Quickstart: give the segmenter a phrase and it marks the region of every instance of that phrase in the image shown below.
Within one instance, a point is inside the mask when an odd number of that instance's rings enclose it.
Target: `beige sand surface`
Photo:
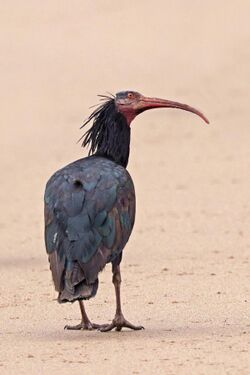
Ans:
[[[250,123],[249,102],[250,50],[249,1],[125,1],[19,1],[1,1],[0,10],[1,83],[0,87],[1,119],[1,171],[0,326],[0,374],[7,374],[212,374],[250,374],[250,368],[250,267]],[[212,122],[209,127],[192,114],[170,110],[150,111],[134,121],[129,169],[136,186],[138,207],[136,225],[122,262],[124,312],[127,318],[146,327],[146,331],[103,334],[99,332],[69,332],[62,330],[65,324],[79,322],[78,304],[60,306],[56,302],[43,241],[43,193],[45,182],[56,169],[86,154],[75,142],[81,134],[78,128],[89,112],[89,106],[97,102],[96,93],[115,92],[126,88],[135,89],[147,95],[179,100],[202,109]],[[93,321],[105,322],[113,318],[115,303],[109,265],[102,274],[98,296],[87,304],[88,312]]]

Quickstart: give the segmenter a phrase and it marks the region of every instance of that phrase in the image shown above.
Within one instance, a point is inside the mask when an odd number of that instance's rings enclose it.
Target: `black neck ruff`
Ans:
[[[125,117],[121,113],[117,111],[114,98],[104,97],[105,103],[99,106],[89,117],[84,123],[82,127],[88,124],[93,118],[93,126],[85,133],[81,139],[83,139],[82,146],[84,147],[89,146],[89,155],[95,155],[105,157],[110,159],[126,168],[128,163],[130,147],[130,128]]]

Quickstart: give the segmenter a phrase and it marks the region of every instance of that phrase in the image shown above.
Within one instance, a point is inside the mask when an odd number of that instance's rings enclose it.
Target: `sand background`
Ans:
[[[0,87],[1,123],[0,151],[1,177],[0,191],[1,203],[0,294],[0,374],[7,374],[201,374],[249,374],[250,304],[250,239],[249,234],[250,212],[250,129],[249,98],[250,50],[249,1],[101,1],[1,1],[0,12],[1,83]],[[56,169],[86,154],[76,142],[80,135],[79,126],[89,113],[89,107],[97,102],[96,94],[129,89],[136,89],[146,95],[178,100],[200,108],[210,118],[211,126],[207,126],[197,117],[189,113],[172,110],[151,111],[139,116],[132,125],[131,155],[128,169],[133,177],[137,194],[137,217],[133,234],[125,252],[122,267],[122,293],[124,313],[130,321],[146,326],[146,331],[103,334],[99,332],[68,332],[63,330],[63,325],[78,322],[80,316],[78,304],[60,306],[56,302],[43,241],[43,192],[46,181]],[[105,322],[113,318],[115,304],[110,265],[100,277],[101,283],[97,297],[86,304],[92,321]]]

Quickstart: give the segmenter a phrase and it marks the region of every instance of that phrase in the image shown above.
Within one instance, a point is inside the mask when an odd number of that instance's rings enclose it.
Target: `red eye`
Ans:
[[[132,99],[134,97],[133,93],[128,93],[127,97],[130,99]]]

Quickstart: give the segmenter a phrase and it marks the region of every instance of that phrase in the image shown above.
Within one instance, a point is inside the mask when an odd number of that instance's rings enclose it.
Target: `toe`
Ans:
[[[114,323],[110,323],[112,324],[106,324],[102,325],[99,329],[100,332],[106,332],[111,331],[114,327],[115,329],[115,327]]]
[[[64,328],[66,330],[79,330],[83,329],[83,326],[80,324],[73,326],[66,325]]]

